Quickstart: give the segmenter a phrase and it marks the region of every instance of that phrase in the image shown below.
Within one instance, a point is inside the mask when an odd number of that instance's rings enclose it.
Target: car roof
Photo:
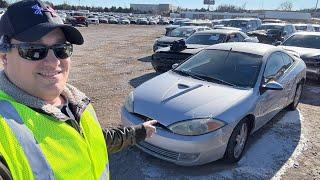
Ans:
[[[216,29],[212,30],[209,30],[197,32],[196,34],[211,34],[215,33],[220,34],[228,34],[237,32],[241,32],[239,30],[227,29]]]
[[[206,49],[228,50],[229,50],[232,48],[233,51],[259,55],[263,56],[267,54],[271,51],[277,51],[275,50],[282,51],[282,49],[278,47],[272,45],[259,43],[247,42],[230,42],[228,43],[223,43],[217,44],[210,46],[207,48]]]
[[[290,24],[284,23],[263,23],[262,26],[265,25],[274,25],[283,26],[288,25]]]
[[[320,32],[314,32],[300,31],[301,32],[296,32],[292,35],[311,35],[320,36]]]
[[[205,28],[209,28],[206,26],[181,26],[175,29],[182,28],[180,29],[185,28],[192,29]]]

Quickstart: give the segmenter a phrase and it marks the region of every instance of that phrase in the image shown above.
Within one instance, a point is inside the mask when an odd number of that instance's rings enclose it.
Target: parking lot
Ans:
[[[232,166],[226,165],[222,160],[194,168],[182,167],[157,159],[142,152],[136,146],[110,156],[111,166],[111,178],[116,179],[214,179],[268,179],[272,178],[295,179],[320,179],[320,160],[319,156],[320,144],[320,88],[319,83],[308,81],[303,92],[302,102],[299,106],[299,111],[290,112],[282,111],[273,120],[251,137],[244,156],[238,164]],[[100,122],[104,127],[121,125],[120,118],[120,108],[127,94],[140,84],[158,75],[153,69],[150,62],[150,55],[152,55],[152,45],[155,39],[165,33],[164,26],[113,25],[93,25],[86,28],[79,28],[85,39],[85,45],[75,47],[71,74],[69,82],[85,92],[93,100]]]
[[[110,155],[110,163],[111,179],[239,179],[320,179],[320,134],[320,82],[308,81],[304,89],[301,103],[296,111],[290,112],[282,111],[270,122],[263,128],[251,136],[244,157],[236,164],[231,166],[219,161],[196,167],[181,167],[155,158],[144,153],[135,147]],[[72,66],[69,83],[76,86],[92,99],[99,119],[103,127],[120,126],[120,109],[128,93],[144,82],[158,75],[153,69],[150,62],[152,53],[152,46],[156,38],[164,34],[164,26],[124,25],[99,24],[79,28],[85,39],[85,44],[81,46],[76,46],[72,59]]]

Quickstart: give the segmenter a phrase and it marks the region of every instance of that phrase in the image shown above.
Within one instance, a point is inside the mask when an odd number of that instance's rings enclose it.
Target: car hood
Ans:
[[[179,52],[180,53],[195,54],[202,50],[203,49],[207,47],[209,47],[209,45],[192,44],[191,44],[186,44],[187,48]],[[156,51],[159,52],[166,52],[171,51],[170,48],[171,47],[164,47],[166,48],[161,48],[158,50]]]
[[[286,50],[293,51],[297,52],[300,56],[302,58],[309,58],[317,56],[320,56],[320,51],[319,49],[309,48],[298,47],[292,46],[279,46],[285,49]]]
[[[177,40],[184,39],[183,37],[174,37],[164,36],[160,38],[156,41],[161,42],[172,42]]]
[[[139,86],[134,92],[134,112],[157,120],[163,125],[167,126],[176,122],[193,118],[210,117],[217,117],[229,108],[236,105],[252,95],[252,89],[238,89],[231,87],[198,80],[188,77],[181,76],[171,71],[169,71],[146,82]]]

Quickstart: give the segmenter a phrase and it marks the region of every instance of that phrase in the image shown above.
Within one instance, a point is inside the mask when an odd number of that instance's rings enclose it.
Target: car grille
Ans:
[[[153,120],[153,119],[146,116],[140,114],[134,113],[134,115],[140,119],[145,122],[148,121]],[[158,122],[155,126],[159,129],[166,130],[166,131],[170,131],[171,132],[167,127]]]
[[[161,148],[145,142],[139,142],[138,145],[143,148],[157,154],[169,159],[175,160],[179,160],[179,153],[172,151]]]
[[[320,67],[320,60],[319,59],[307,58],[302,59],[304,60],[305,64],[309,67]]]

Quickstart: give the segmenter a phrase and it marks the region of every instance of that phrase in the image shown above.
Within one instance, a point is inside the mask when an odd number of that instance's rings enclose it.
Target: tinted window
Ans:
[[[239,33],[237,33],[236,36],[238,42],[242,42],[245,38]]]
[[[269,80],[270,79],[276,79],[282,75],[282,70],[284,67],[284,65],[281,53],[279,52],[275,52],[277,53],[274,53],[268,58],[264,74],[264,77]]]
[[[305,25],[297,25],[299,26],[295,26],[296,30],[301,31],[306,31],[307,30],[307,26]]]
[[[194,33],[195,31],[194,29],[188,28],[179,28],[172,30],[168,35],[168,36],[173,37],[187,37]]]
[[[225,24],[225,26],[229,27],[233,27],[242,28],[246,27],[248,23],[248,21],[244,20],[229,20],[231,21],[227,21]]]
[[[224,42],[226,35],[222,34],[199,34],[197,35],[193,35],[189,37],[186,41],[186,44],[196,44],[211,45]]]
[[[282,54],[283,61],[286,68],[290,67],[293,62],[293,59],[288,55],[284,53],[280,53]]]
[[[308,35],[296,34],[287,39],[283,44],[285,46],[293,46],[309,48],[313,48],[320,49],[320,36],[318,35]]]
[[[246,87],[253,87],[255,84],[261,67],[262,57],[258,55],[230,51],[214,50],[203,50],[189,59],[177,68],[174,70],[193,74],[201,76],[203,79],[207,79],[208,81],[217,82],[215,79],[219,79],[225,82],[230,83],[237,86]]]
[[[262,30],[275,29],[282,30],[283,28],[283,26],[277,25],[263,25],[261,26],[257,29]]]

